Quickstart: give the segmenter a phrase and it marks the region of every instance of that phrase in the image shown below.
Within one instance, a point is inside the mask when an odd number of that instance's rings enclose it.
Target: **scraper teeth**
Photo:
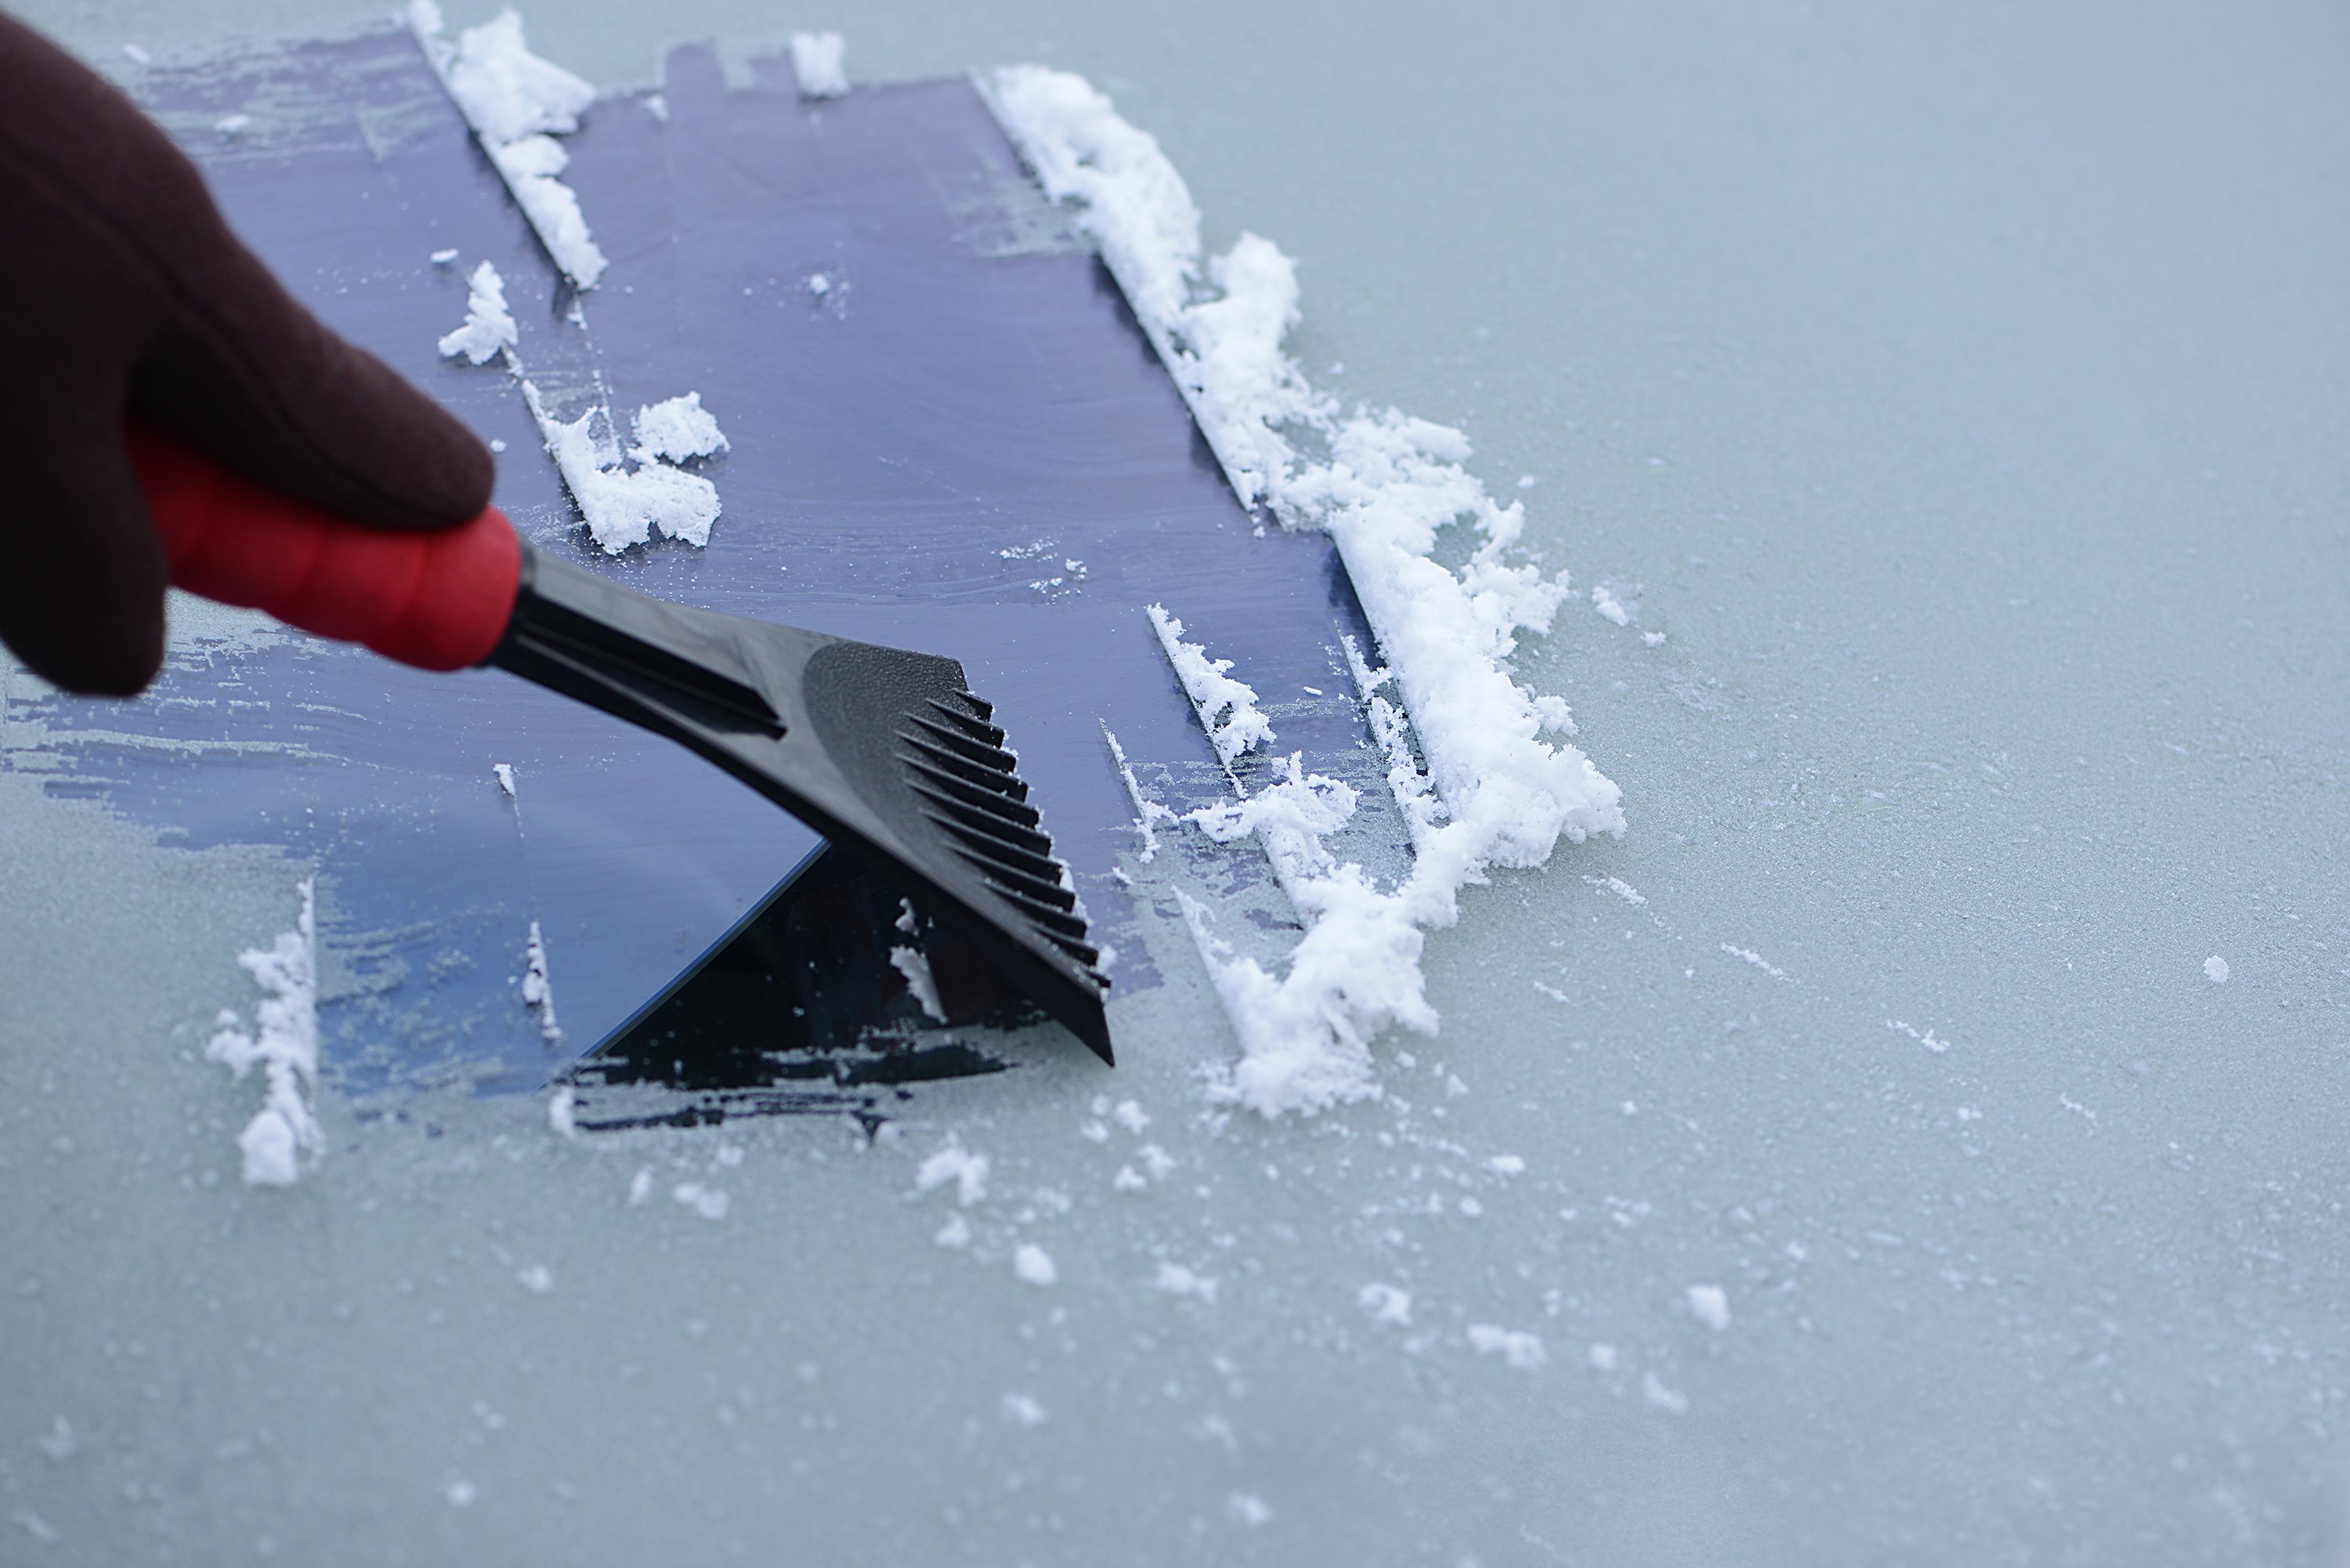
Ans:
[[[1066,950],[1069,943],[1081,941],[1085,932],[1084,921],[1074,915],[1031,907],[1020,900],[1013,899],[1014,905],[1044,939]]]
[[[1110,981],[1099,971],[1100,951],[1087,941],[1087,923],[1076,911],[1076,900],[1035,807],[1025,803],[1029,789],[1016,774],[1017,758],[1004,746],[1005,733],[992,722],[993,707],[966,691],[928,700],[927,711],[908,711],[899,724],[899,757],[925,815],[996,896],[1026,921],[1035,937],[1071,962],[1091,986],[1106,991]]]
[[[917,793],[953,821],[1035,854],[1051,858],[1051,842],[1033,807],[972,789],[968,794],[981,797],[975,801],[934,785],[927,776],[917,774],[912,781]]]
[[[974,784],[957,773],[949,771],[919,755],[901,757],[914,775],[913,785],[934,800],[944,799],[969,809],[981,811],[1024,828],[1036,828],[1041,821],[1036,811],[1021,800],[990,786]]]
[[[1027,787],[1017,774],[997,774],[959,753],[953,753],[927,736],[898,736],[915,751],[906,761],[918,765],[929,761],[931,770],[954,777],[976,790],[983,790],[1009,802],[1021,802],[1027,797]]]
[[[997,863],[1016,869],[1048,885],[1056,882],[1060,870],[1059,863],[1030,847],[1003,839],[975,823],[947,816],[939,820],[943,827],[969,848],[978,850]],[[1042,840],[1047,852],[1051,844],[1040,836],[1031,836]]]
[[[973,840],[1003,845],[1008,850],[1033,857],[1057,876],[1058,863],[1051,857],[1052,842],[1049,836],[1032,827],[1019,825],[983,811],[977,811],[929,787],[918,778],[914,787],[935,809],[932,818],[955,832]]]
[[[1083,919],[1070,913],[1044,907],[1018,893],[999,888],[998,892],[1045,940],[1058,946],[1072,941],[1082,941],[1086,933]]]
[[[1003,890],[1007,890],[1035,908],[1063,917],[1075,907],[1075,895],[1062,886],[1007,862],[983,849],[959,843],[953,846],[958,854]],[[1072,935],[1083,935],[1083,922],[1076,922]]]
[[[995,883],[1039,910],[1050,911],[1056,917],[1067,916],[1075,904],[1074,895],[1066,888],[999,859],[983,851],[958,844],[956,852]],[[1083,922],[1076,922],[1070,934],[1083,935]]]
[[[946,720],[962,729],[964,732],[992,747],[1002,747],[1006,734],[1002,729],[983,719],[974,717],[965,709],[937,699],[931,699],[929,705]]]
[[[1098,971],[1099,953],[1097,949],[1081,940],[1048,932],[1049,940],[1081,965],[1098,984],[1107,986],[1107,981]]]
[[[1017,758],[996,744],[980,739],[956,727],[940,723],[918,714],[910,715],[913,723],[932,739],[976,765],[1009,777],[1016,774]]]

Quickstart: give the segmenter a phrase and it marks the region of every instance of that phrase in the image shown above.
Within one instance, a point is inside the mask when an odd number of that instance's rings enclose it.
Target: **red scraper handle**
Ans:
[[[392,531],[360,525],[255,483],[194,449],[135,422],[126,428],[126,442],[175,586],[211,599],[265,611],[295,627],[328,639],[357,642],[397,661],[430,670],[452,670],[483,663],[498,644],[514,612],[521,566],[521,544],[506,517],[493,506],[454,528],[429,532]]]

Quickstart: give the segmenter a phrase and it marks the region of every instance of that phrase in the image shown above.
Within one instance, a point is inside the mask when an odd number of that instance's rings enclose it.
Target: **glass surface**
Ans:
[[[737,60],[794,26],[840,26],[853,79],[899,80],[1032,57],[1085,71],[1170,151],[1222,244],[1247,226],[1301,259],[1304,361],[1340,393],[1462,424],[1549,562],[1637,607],[1631,628],[1572,606],[1519,671],[1572,700],[1592,759],[1624,786],[1632,831],[1473,890],[1428,953],[1442,1035],[1384,1042],[1385,1101],[1277,1126],[1211,1115],[1195,1075],[1234,1051],[1172,898],[1248,869],[1194,844],[1137,866],[1133,939],[1159,979],[1114,1003],[1121,1066],[1017,1040],[1020,1069],[926,1085],[884,1129],[806,1117],[560,1138],[532,1097],[421,1096],[369,1123],[330,1096],[331,1156],[291,1193],[241,1189],[232,1138],[258,1093],[200,1057],[214,1011],[255,1000],[234,956],[290,924],[296,861],[44,792],[10,721],[0,817],[11,895],[0,911],[0,1514],[34,1560],[1159,1563],[2339,1563],[2343,1550],[2350,924],[2344,691],[2350,690],[2350,222],[2345,24],[2322,8],[1498,5],[1476,8],[879,5],[818,16],[688,3],[531,15],[535,47],[612,85],[645,85],[663,39],[718,34]],[[307,6],[25,7],[97,57],[356,18]],[[972,1206],[917,1173],[951,1139],[992,1162]],[[1477,1352],[1477,1324],[1541,1335],[1544,1366]],[[1054,1284],[1014,1272],[1020,1245],[1050,1254]]]

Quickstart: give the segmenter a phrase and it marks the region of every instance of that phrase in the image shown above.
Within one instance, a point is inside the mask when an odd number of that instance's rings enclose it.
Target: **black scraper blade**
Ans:
[[[1066,867],[1056,857],[989,704],[971,691],[958,660],[671,604],[525,548],[519,593],[506,635],[488,662],[686,745],[807,823],[981,952],[1012,986],[1034,1000],[1108,1063],[1114,1060],[1103,1002],[1107,983]]]

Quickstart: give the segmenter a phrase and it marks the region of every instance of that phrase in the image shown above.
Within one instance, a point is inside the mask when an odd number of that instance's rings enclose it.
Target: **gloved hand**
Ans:
[[[376,528],[432,529],[467,520],[489,501],[494,462],[477,437],[379,359],[337,337],[294,300],[228,229],[193,165],[129,99],[46,39],[0,15],[0,639],[42,678],[75,692],[128,695],[143,689],[161,663],[166,565],[123,448],[124,420],[134,417],[208,452],[258,482]]]

